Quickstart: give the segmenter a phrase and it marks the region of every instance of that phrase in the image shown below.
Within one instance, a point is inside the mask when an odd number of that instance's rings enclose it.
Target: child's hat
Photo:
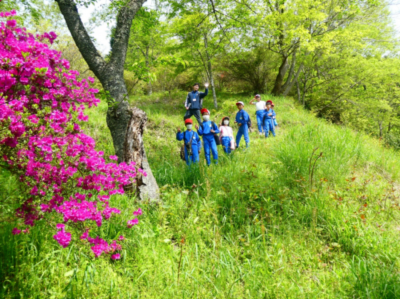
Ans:
[[[185,121],[185,125],[188,124],[193,124],[193,123],[192,119],[186,119]]]
[[[204,108],[200,110],[201,114],[204,115],[206,113],[210,114],[209,110],[205,108]]]
[[[224,116],[226,117],[223,117],[221,122],[222,124],[224,120],[227,119],[229,122],[230,118],[228,116]]]
[[[270,100],[269,100],[265,103],[272,105],[274,105],[272,101]]]
[[[241,101],[240,101],[235,104],[237,105],[243,105],[244,107],[244,103]]]
[[[254,96],[260,98],[262,97],[258,94],[257,94]]]

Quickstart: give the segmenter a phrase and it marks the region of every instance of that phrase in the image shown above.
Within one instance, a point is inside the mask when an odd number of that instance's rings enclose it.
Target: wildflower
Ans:
[[[115,260],[119,260],[120,258],[120,254],[118,253],[113,255],[112,254],[111,259]]]
[[[133,227],[133,226],[138,224],[139,222],[137,218],[135,218],[133,219],[128,221],[127,223],[127,227],[129,228]]]
[[[21,233],[21,230],[20,230],[16,228],[15,227],[12,231],[13,236],[14,235],[17,235]]]

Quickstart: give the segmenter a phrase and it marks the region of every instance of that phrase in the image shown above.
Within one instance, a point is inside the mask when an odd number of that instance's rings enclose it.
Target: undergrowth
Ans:
[[[400,167],[398,163],[399,154],[381,145],[379,141],[346,128],[332,125],[295,106],[291,99],[274,98],[279,125],[276,138],[266,139],[252,132],[250,148],[226,156],[219,147],[219,165],[206,166],[203,152],[199,165],[189,169],[179,157],[179,143],[175,139],[177,125],[183,127],[183,102],[185,93],[177,93],[132,98],[132,103],[145,110],[149,118],[145,139],[150,164],[161,189],[162,201],[157,205],[124,196],[114,196],[111,201],[123,211],[132,210],[132,206],[141,207],[144,212],[141,224],[130,230],[122,228],[130,216],[127,211],[118,216],[117,223],[108,224],[99,229],[98,234],[111,239],[122,233],[127,238],[121,262],[96,259],[76,242],[66,249],[61,249],[41,222],[26,235],[13,236],[10,231],[14,226],[11,214],[18,202],[18,183],[4,171],[0,175],[0,198],[2,222],[0,228],[0,278],[1,284],[0,297],[9,298],[263,298],[400,298],[399,281],[399,202],[398,183]],[[97,147],[107,154],[113,154],[111,138],[105,122],[106,105],[102,104],[90,112],[89,122],[84,129],[97,140]],[[243,95],[221,94],[219,98],[219,110],[211,109],[211,118],[219,123],[224,115],[233,118],[236,112],[235,101],[241,100],[247,103],[249,98]],[[246,109],[255,121],[254,108],[246,105]],[[212,102],[208,97],[205,106]]]

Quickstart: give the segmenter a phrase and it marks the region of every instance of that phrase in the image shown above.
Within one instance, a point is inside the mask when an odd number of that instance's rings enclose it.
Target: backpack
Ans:
[[[221,140],[220,142],[219,135],[216,133],[212,134],[214,135],[214,139],[216,143],[217,147],[219,145],[221,145]],[[212,123],[213,128],[212,126],[213,130],[214,128],[215,125],[218,129],[218,127],[213,121]],[[201,125],[203,130],[204,130],[203,124]]]
[[[180,152],[180,158],[184,161],[186,161],[185,156],[185,145],[188,153],[188,156],[191,156],[192,154],[192,143],[194,135],[194,131],[193,134],[193,135],[188,144],[185,144],[185,138],[186,130],[184,133],[184,143],[181,147]]]

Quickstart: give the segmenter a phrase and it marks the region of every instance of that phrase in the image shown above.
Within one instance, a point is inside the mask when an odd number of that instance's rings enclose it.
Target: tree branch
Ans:
[[[92,72],[102,81],[103,77],[103,71],[106,63],[102,57],[98,52],[86,30],[81,19],[76,5],[74,0],[56,0],[59,6],[60,10],[63,15],[70,32],[78,48],[88,65]]]
[[[146,0],[130,0],[127,5],[121,8],[118,14],[113,46],[112,47],[112,52],[109,64],[116,68],[118,71],[123,71],[127,51],[130,32],[132,21],[137,11],[141,8],[143,4]]]

